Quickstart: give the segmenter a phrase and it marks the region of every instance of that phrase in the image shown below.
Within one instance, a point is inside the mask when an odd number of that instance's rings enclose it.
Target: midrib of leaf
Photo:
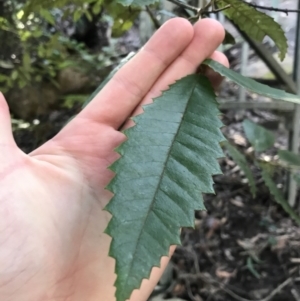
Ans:
[[[167,153],[166,159],[163,165],[163,169],[158,181],[158,184],[155,191],[153,195],[152,201],[148,211],[147,212],[144,220],[142,229],[144,229],[146,223],[149,217],[150,212],[155,212],[153,209],[152,211],[154,203],[157,202],[156,196],[157,198],[158,191],[160,188],[160,184],[165,175],[166,167],[172,152],[172,146],[171,146],[168,152]],[[184,113],[182,119],[183,120],[188,107],[188,105],[190,101],[195,89],[195,84],[191,91]],[[178,129],[172,140],[172,144],[171,145],[174,145],[174,141],[175,142],[181,127],[182,127],[182,122],[180,122],[179,125]],[[134,254],[135,256],[139,245],[139,244],[142,232],[141,230],[138,238],[137,241],[137,246],[135,249]],[[133,264],[133,260],[132,259],[130,266],[130,272]]]

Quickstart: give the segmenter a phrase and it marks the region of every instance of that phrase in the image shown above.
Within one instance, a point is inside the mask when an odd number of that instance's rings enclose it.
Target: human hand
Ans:
[[[17,147],[12,137],[9,110],[2,95],[0,101],[0,183],[1,187],[0,194],[0,301],[113,301],[115,290],[113,284],[116,277],[114,273],[114,260],[108,256],[110,237],[103,233],[111,216],[102,209],[112,197],[110,192],[104,189],[114,175],[107,167],[119,157],[113,150],[126,139],[118,129],[125,123],[125,127],[133,125],[127,120],[131,115],[142,113],[141,104],[148,103],[176,80],[190,73],[194,73],[199,65],[205,58],[210,57],[226,65],[229,63],[222,54],[215,51],[224,38],[224,31],[220,24],[210,19],[201,20],[193,27],[184,19],[177,18],[171,20],[159,29],[143,49],[121,69],[92,102],[55,137],[29,155],[25,155]],[[154,287],[168,261],[168,258],[162,258],[162,268],[153,268],[150,280],[144,280],[141,289],[134,291],[130,301],[145,301]],[[214,73],[207,74],[216,88],[222,79]]]

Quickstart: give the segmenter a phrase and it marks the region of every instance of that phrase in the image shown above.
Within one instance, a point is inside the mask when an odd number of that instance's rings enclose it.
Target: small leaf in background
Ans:
[[[28,71],[27,72],[31,70],[31,58],[28,52],[26,52],[23,54],[23,58],[22,62],[24,70]]]
[[[226,77],[230,80],[242,87],[257,94],[274,99],[282,100],[298,104],[300,104],[300,98],[298,95],[294,95],[278,89],[272,88],[266,85],[259,83],[252,79],[245,77],[239,73],[236,72],[211,59],[207,59],[202,63],[210,67],[221,75]]]
[[[83,13],[84,12],[80,9],[78,9],[74,12],[73,17],[73,21],[76,22],[82,17]]]
[[[43,18],[52,25],[55,25],[55,20],[54,16],[49,12],[51,11],[41,8],[39,12],[40,12],[41,17]]]
[[[223,12],[226,17],[231,20],[243,31],[251,38],[257,41],[262,42],[265,36],[269,36],[273,40],[275,44],[278,48],[280,52],[279,56],[282,61],[284,59],[288,48],[287,39],[283,30],[279,24],[271,17],[264,13],[257,10],[249,5],[243,1],[239,0],[216,0],[215,2],[219,8],[223,8],[230,5],[230,8],[224,10]]]
[[[259,165],[262,170],[262,177],[264,181],[266,186],[269,188],[270,193],[274,196],[274,200],[281,206],[290,217],[295,220],[299,226],[300,224],[300,217],[293,209],[288,203],[285,199],[282,193],[277,187],[274,181],[273,180],[271,175],[266,164],[259,164]]]
[[[93,5],[92,11],[94,15],[98,15],[101,11],[102,7],[102,2],[99,1],[97,2]]]
[[[293,173],[293,177],[294,181],[298,184],[296,185],[300,185],[300,173],[295,173],[294,175]]]
[[[148,5],[154,4],[158,2],[160,0],[116,0],[116,2],[122,4],[124,6],[137,6],[142,7]]]
[[[0,82],[6,82],[9,78],[7,75],[0,74]]]
[[[112,2],[106,6],[106,10],[114,20],[112,28],[112,36],[115,37],[119,37],[127,31],[133,26],[134,22],[139,15],[140,14],[140,10],[139,8],[125,7],[119,4]]]
[[[115,283],[117,301],[124,301],[129,298],[133,290],[140,287],[142,279],[149,278],[150,273],[153,266],[159,266],[161,257],[168,255],[170,245],[180,245],[180,227],[194,227],[194,210],[204,210],[202,193],[214,193],[212,175],[221,173],[217,158],[225,157],[219,143],[225,139],[220,130],[222,124],[218,116],[219,112],[213,89],[208,79],[202,75],[193,74],[182,79],[174,84],[150,105],[144,106],[144,113],[133,118],[137,124],[124,132],[128,138],[117,150],[121,157],[110,168],[116,175],[107,187],[114,195],[105,209],[111,213],[112,217],[105,232],[112,237],[109,255],[116,259],[116,269],[117,279]]]
[[[95,3],[95,0],[85,0],[87,1],[79,0],[29,0],[31,1],[26,1],[26,3],[24,7],[23,8],[24,12],[23,19],[25,19],[32,13],[37,12],[41,9],[49,10],[62,8],[68,5],[71,5],[77,7],[82,7],[84,6],[84,2],[87,3],[91,3],[91,4]],[[97,0],[100,1],[102,4],[102,0]]]
[[[11,78],[12,80],[16,80],[17,79],[19,75],[18,70],[14,70],[11,74]]]
[[[284,150],[279,150],[278,153],[279,159],[283,161],[284,161],[290,165],[296,166],[300,166],[300,155],[294,153],[290,151]]]
[[[244,120],[243,125],[244,130],[247,138],[256,151],[261,152],[273,146],[275,142],[275,138],[273,134],[273,133],[261,126],[260,126],[249,120]]]
[[[87,95],[75,94],[70,94],[63,97],[63,102],[62,107],[68,108],[72,108],[77,103],[84,103],[84,102],[86,99]]]
[[[248,180],[249,185],[252,196],[255,197],[257,191],[254,177],[246,158],[240,151],[227,141],[226,141],[222,143],[225,147],[229,154],[237,165],[241,168],[245,175]]]
[[[235,45],[236,43],[235,39],[231,33],[229,31],[225,30],[225,37],[223,41],[223,44],[226,45]]]
[[[86,9],[84,10],[84,14],[90,22],[93,20],[93,17],[91,13]]]
[[[248,257],[247,260],[247,267],[250,272],[258,279],[262,278],[261,277],[261,276],[254,267],[252,258],[250,257]]]
[[[6,61],[0,60],[0,67],[6,69],[12,69],[14,68],[14,64],[12,62],[8,61]]]

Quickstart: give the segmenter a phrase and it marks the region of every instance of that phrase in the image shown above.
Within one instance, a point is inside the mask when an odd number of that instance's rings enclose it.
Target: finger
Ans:
[[[195,73],[200,63],[207,58],[210,57],[222,42],[224,38],[225,34],[223,26],[218,22],[212,19],[203,19],[195,24],[194,29],[194,36],[192,41],[188,47],[183,52],[169,67],[162,75],[143,100],[138,108],[134,112],[133,116],[142,113],[142,105],[152,102],[152,99],[159,96],[162,90],[167,89],[169,85],[173,83],[177,80],[189,74]],[[133,122],[129,121],[125,124],[125,128],[132,126]]]
[[[86,118],[90,120],[107,124],[112,126],[117,130],[129,116],[157,79],[164,71],[180,54],[188,45],[191,41],[193,37],[193,27],[187,20],[180,18],[176,18],[169,21],[162,26],[136,56],[129,61],[112,79],[87,107],[80,113],[78,117]]]
[[[12,132],[10,115],[8,105],[2,93],[0,91],[0,146],[2,145],[6,145],[11,143],[15,140],[13,140]]]
[[[216,90],[218,89],[222,82],[224,78],[224,77],[219,74],[209,67],[208,66],[205,70],[204,75],[206,75],[212,84],[213,88]],[[222,52],[216,51],[215,51],[210,58],[218,62],[228,68],[229,68],[229,62],[227,58]]]

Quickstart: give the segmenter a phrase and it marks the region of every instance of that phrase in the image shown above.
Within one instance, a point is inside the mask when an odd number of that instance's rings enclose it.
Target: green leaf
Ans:
[[[300,98],[299,96],[287,93],[281,90],[272,88],[266,85],[261,84],[249,78],[245,77],[238,73],[230,69],[225,67],[221,64],[217,62],[210,59],[206,59],[203,63],[211,68],[223,76],[227,77],[230,80],[234,82],[244,88],[260,95],[271,98],[290,102],[300,104]]]
[[[96,2],[93,6],[92,11],[94,15],[98,15],[101,11],[102,7],[102,1],[100,1]]]
[[[121,5],[113,2],[111,3],[106,5],[105,8],[106,10],[113,19],[114,21],[112,28],[112,36],[115,37],[119,37],[127,31],[133,26],[134,22],[139,15],[140,13],[140,9],[136,8],[125,8]]]
[[[67,96],[63,97],[63,101],[64,99],[62,107],[68,108],[72,108],[77,103],[83,103],[85,101],[86,97],[86,95],[75,94],[65,95]]]
[[[18,70],[14,70],[11,74],[11,78],[12,80],[16,80],[17,79],[19,75]]]
[[[248,257],[247,260],[247,267],[252,274],[258,279],[262,278],[261,277],[260,275],[255,268],[253,264],[253,261],[251,257]]]
[[[235,45],[236,43],[235,39],[231,33],[229,31],[225,30],[225,36],[223,42],[224,45]]]
[[[293,174],[293,177],[294,181],[298,184],[296,185],[300,185],[300,173],[295,173],[297,174]]]
[[[30,14],[39,11],[40,9],[44,9],[48,10],[62,8],[68,5],[70,5],[83,8],[85,3],[91,3],[91,4],[95,3],[95,0],[27,0],[25,6],[23,7],[24,13],[23,19],[24,18],[26,19],[29,15]],[[103,1],[99,0],[97,1],[101,2]]]
[[[128,140],[120,146],[117,150],[122,157],[112,165],[110,169],[117,174],[107,188],[115,195],[105,209],[113,215],[106,231],[112,238],[109,255],[116,259],[116,269],[117,279],[115,283],[117,301],[124,301],[128,299],[134,289],[139,288],[143,278],[149,278],[150,272],[153,266],[159,266],[161,257],[168,255],[170,245],[180,245],[180,227],[194,227],[194,210],[205,210],[201,193],[214,193],[212,175],[221,173],[217,159],[224,156],[219,144],[224,138],[219,128],[222,124],[218,116],[219,112],[213,89],[207,78],[202,75],[190,75],[178,81],[166,91],[150,105],[144,106],[144,113],[133,118],[137,125],[125,131]]]
[[[40,11],[40,15],[48,22],[52,25],[55,25],[55,19],[53,15],[51,14],[49,10],[41,8]]]
[[[0,84],[1,82],[5,82],[10,78],[6,75],[0,74]]]
[[[84,13],[85,15],[90,22],[93,20],[93,17],[91,13],[86,9],[85,8]]]
[[[262,171],[262,177],[264,181],[266,186],[269,188],[270,192],[274,197],[274,200],[284,209],[286,213],[300,225],[300,217],[293,209],[288,203],[285,199],[282,193],[277,187],[272,178],[267,166],[265,166],[267,165],[262,163],[258,165],[261,167]]]
[[[148,5],[154,4],[158,2],[158,0],[116,0],[116,2],[122,4],[124,6],[137,6],[142,7]]]
[[[256,151],[261,152],[273,146],[275,142],[275,138],[272,132],[268,131],[264,127],[260,126],[249,120],[244,120],[243,125],[244,130],[247,138]]]
[[[8,61],[6,61],[0,60],[0,67],[3,68],[8,69],[12,69],[14,68],[14,64],[12,62]]]
[[[245,156],[240,152],[231,144],[227,141],[226,140],[223,144],[227,150],[229,155],[231,156],[234,161],[241,169],[244,173],[246,177],[248,180],[249,185],[252,196],[255,197],[257,191],[254,177]]]
[[[283,161],[284,161],[290,165],[296,166],[300,166],[300,155],[294,153],[290,151],[284,150],[280,150],[278,151],[279,159]]]
[[[23,59],[22,61],[23,67],[28,73],[31,69],[31,58],[29,53],[27,52],[26,51],[23,55]]]
[[[269,36],[274,42],[280,51],[280,55],[279,56],[282,61],[284,59],[288,48],[287,39],[283,30],[279,24],[271,17],[262,12],[261,12],[250,6],[246,3],[240,0],[217,0],[216,3],[220,9],[230,5],[230,8],[224,10],[223,12],[227,18],[231,20],[243,31],[251,38],[260,42],[262,42],[265,36]]]
[[[74,12],[73,17],[73,21],[76,22],[82,17],[83,13],[84,12],[80,9],[78,9]]]

